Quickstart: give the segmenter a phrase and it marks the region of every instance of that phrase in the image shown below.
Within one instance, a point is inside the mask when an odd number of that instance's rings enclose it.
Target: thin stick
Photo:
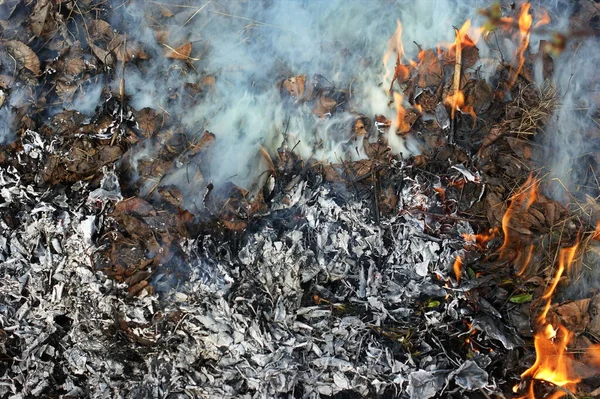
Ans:
[[[462,40],[461,35],[459,30],[455,26],[454,30],[456,35],[455,46],[455,68],[454,73],[452,90],[453,96],[452,101],[451,116],[452,128],[449,134],[449,143],[454,144],[456,126],[455,117],[455,113],[457,102],[457,95],[460,90],[460,86],[462,63]]]

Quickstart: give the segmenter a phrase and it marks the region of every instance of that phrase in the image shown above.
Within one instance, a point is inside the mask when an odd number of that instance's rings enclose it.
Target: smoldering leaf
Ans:
[[[169,50],[165,54],[166,58],[182,60],[186,60],[190,58],[192,47],[191,42],[189,42],[175,49],[165,45]]]
[[[293,97],[300,99],[302,98],[305,90],[306,75],[299,75],[285,80],[282,84],[282,87]]]
[[[15,40],[10,40],[3,43],[6,47],[8,51],[17,61],[21,66],[27,69],[36,75],[40,75],[40,61],[37,55],[25,44],[19,41]]]

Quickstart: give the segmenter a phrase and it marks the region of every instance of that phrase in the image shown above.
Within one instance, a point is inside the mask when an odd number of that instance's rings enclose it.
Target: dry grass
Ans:
[[[549,84],[545,84],[544,87],[540,88],[533,84],[521,86],[515,99],[507,105],[506,118],[502,124],[507,127],[510,133],[516,135],[534,135],[543,130],[544,126],[558,105],[558,94],[556,88]]]

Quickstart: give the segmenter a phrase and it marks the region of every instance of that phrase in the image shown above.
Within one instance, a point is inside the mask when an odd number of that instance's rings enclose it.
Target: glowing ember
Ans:
[[[453,269],[456,277],[456,281],[459,282],[460,282],[461,277],[462,265],[463,264],[462,259],[460,256],[457,256],[453,265]]]

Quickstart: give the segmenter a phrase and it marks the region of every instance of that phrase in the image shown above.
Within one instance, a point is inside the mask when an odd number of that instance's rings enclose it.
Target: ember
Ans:
[[[408,399],[490,397],[533,399],[600,395],[600,280],[597,269],[600,251],[598,82],[595,62],[599,13],[592,3],[581,0],[569,11],[554,4],[497,4],[483,9],[448,1],[407,3],[398,8],[386,1],[276,2],[141,2],[87,1],[65,2],[9,0],[0,6],[0,397],[111,397],[294,398],[397,397]]]

